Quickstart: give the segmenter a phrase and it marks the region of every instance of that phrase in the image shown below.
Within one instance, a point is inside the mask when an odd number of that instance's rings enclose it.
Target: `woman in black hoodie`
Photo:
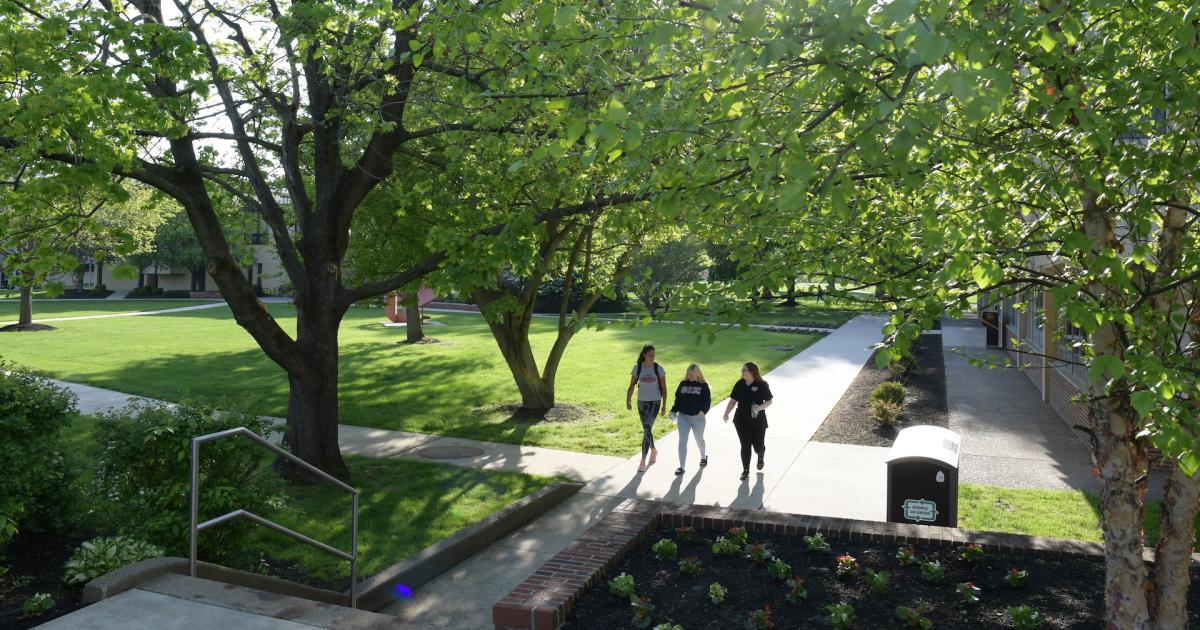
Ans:
[[[700,466],[704,467],[708,464],[704,436],[706,419],[705,414],[711,406],[711,394],[700,367],[692,363],[687,370],[685,380],[681,381],[677,387],[671,412],[677,418],[679,429],[679,465],[674,475],[682,475],[684,471],[687,449],[688,432],[693,432],[701,454]]]
[[[728,423],[730,412],[736,407],[734,422],[741,446],[741,458],[743,469],[740,480],[748,480],[751,447],[757,454],[757,470],[763,470],[765,462],[765,435],[768,425],[765,410],[772,405],[773,396],[767,383],[762,378],[757,364],[748,362],[743,365],[741,374],[742,378],[737,381],[731,393],[729,402],[724,413],[724,420]]]

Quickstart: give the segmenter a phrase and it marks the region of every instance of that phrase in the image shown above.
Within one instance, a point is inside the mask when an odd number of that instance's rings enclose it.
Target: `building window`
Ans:
[[[1027,320],[1026,333],[1024,341],[1038,351],[1044,350],[1045,331],[1044,294],[1041,290],[1031,291],[1026,312]]]
[[[1082,388],[1086,388],[1088,379],[1086,366],[1081,365],[1084,358],[1084,353],[1080,345],[1087,342],[1086,332],[1082,329],[1067,323],[1062,327],[1057,343],[1057,357],[1066,363],[1058,367],[1059,372]]]

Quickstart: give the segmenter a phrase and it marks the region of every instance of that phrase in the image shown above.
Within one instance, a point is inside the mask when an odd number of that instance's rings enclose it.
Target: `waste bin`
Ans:
[[[887,501],[886,512],[888,522],[909,523],[957,527],[957,505],[959,454],[961,439],[957,433],[940,427],[930,426],[916,426],[901,430],[889,452],[886,462]]]
[[[999,312],[988,310],[982,312],[982,323],[986,330],[986,345],[989,347],[998,347],[1000,337],[999,332],[1000,328],[999,319]]]

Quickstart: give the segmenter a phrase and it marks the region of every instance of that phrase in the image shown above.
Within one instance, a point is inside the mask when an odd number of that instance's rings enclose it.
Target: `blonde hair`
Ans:
[[[706,383],[706,381],[702,371],[699,365],[693,363],[688,366],[685,376],[690,375],[694,372],[698,382]]]

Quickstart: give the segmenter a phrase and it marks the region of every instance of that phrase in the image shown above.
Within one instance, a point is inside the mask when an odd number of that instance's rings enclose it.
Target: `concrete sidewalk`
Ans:
[[[149,311],[134,311],[93,315],[63,317],[40,319],[36,319],[31,323],[41,323],[111,318],[121,317],[157,315],[202,310],[226,306],[226,302],[214,302],[212,303]],[[14,324],[18,322],[0,322],[0,326]]]
[[[550,476],[562,476],[581,481],[587,481],[603,474],[624,463],[624,458],[523,445],[496,443],[444,436],[397,431],[343,424],[339,428],[339,442],[343,453],[373,457],[409,459],[472,468]],[[164,402],[80,384],[54,380],[53,383],[75,393],[80,414],[89,415],[125,407],[131,404],[151,404]],[[268,417],[272,422],[281,426],[286,423],[284,418]],[[274,437],[277,441],[282,434],[276,433]]]
[[[707,415],[706,442],[709,458],[708,468],[698,468],[700,456],[695,440],[689,440],[687,471],[681,477],[672,474],[678,463],[678,431],[657,440],[658,462],[640,476],[636,471],[641,455],[635,455],[620,466],[587,484],[582,493],[627,498],[659,499],[665,501],[821,515],[881,519],[883,512],[882,460],[869,447],[843,447],[839,445],[818,445],[809,441],[873,352],[871,347],[881,339],[882,317],[859,316],[765,375],[775,397],[768,414],[770,422],[766,440],[766,466],[762,472],[753,469],[749,481],[740,481],[739,443],[733,426],[721,421],[727,399],[716,403]],[[711,388],[719,394],[731,389],[738,376],[720,381],[709,374]]]

